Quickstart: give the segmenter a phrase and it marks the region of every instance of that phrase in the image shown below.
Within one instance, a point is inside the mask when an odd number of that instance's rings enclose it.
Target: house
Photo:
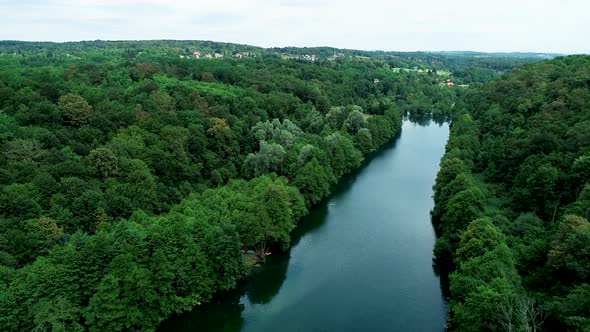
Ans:
[[[205,53],[205,58],[210,59],[212,59],[212,55],[208,53],[206,55]]]
[[[302,57],[306,60],[312,61],[316,61],[317,60],[317,56],[315,54],[311,55],[307,54]]]
[[[185,58],[185,55],[180,55],[181,60],[182,59]]]
[[[377,78],[374,78],[373,81],[374,84],[376,84],[380,82],[381,81]]]
[[[454,85],[454,83],[450,80],[452,79],[448,79],[447,82],[447,86],[449,87],[453,87]]]
[[[223,55],[218,53],[215,53],[214,56],[217,60],[218,59],[223,58]]]
[[[240,59],[244,57],[243,56],[241,53],[237,53],[233,56]]]
[[[196,51],[194,53],[193,51],[193,56],[198,59],[199,57],[200,59],[201,53],[197,51]]]

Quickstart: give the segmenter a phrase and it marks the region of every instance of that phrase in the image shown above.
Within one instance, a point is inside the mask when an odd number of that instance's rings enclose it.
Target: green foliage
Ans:
[[[94,166],[101,175],[105,178],[118,175],[119,171],[118,158],[113,152],[113,151],[107,148],[98,148],[93,150],[89,153],[88,157],[90,164]]]
[[[569,330],[576,331],[587,331],[590,327],[590,285],[585,283],[574,288],[564,297],[558,297],[554,298],[550,305],[552,309],[560,320],[566,324]]]
[[[311,159],[313,160],[307,162],[303,167],[299,168],[293,181],[293,185],[298,188],[301,193],[305,198],[308,207],[318,203],[329,194],[331,185],[334,183],[334,178],[327,169],[320,164],[316,158]]]
[[[451,274],[451,285],[452,301],[449,306],[454,315],[450,323],[459,330],[474,331],[494,331],[504,329],[506,324],[516,320],[514,309],[519,293],[519,281],[510,250],[502,240],[490,240],[484,248],[474,250],[474,243],[477,239],[469,238],[473,235],[466,235],[463,240],[459,249],[461,259],[457,271]],[[475,231],[476,227],[486,226],[484,221],[475,221],[472,228],[468,231]]]
[[[476,219],[469,224],[467,228],[462,234],[456,256],[458,263],[467,261],[472,258],[484,255],[487,251],[491,251],[504,241],[499,230],[493,225],[489,219]]]
[[[484,212],[485,198],[482,192],[475,187],[460,191],[451,198],[446,205],[445,212],[442,217],[441,220],[444,225],[444,232],[448,234],[461,234],[467,229],[467,225],[480,216]]]
[[[360,130],[367,127],[367,123],[363,115],[362,110],[359,110],[355,109],[349,113],[347,118],[344,122],[344,126],[349,133],[354,134],[358,132]]]
[[[26,184],[14,184],[3,187],[0,196],[0,211],[2,211],[2,216],[7,217],[12,217],[22,219],[32,218],[39,215],[41,208],[39,201],[40,197],[37,189],[33,184],[28,183]]]
[[[256,177],[264,174],[273,172],[278,173],[283,173],[283,166],[286,153],[285,149],[279,144],[275,143],[268,143],[265,141],[260,142],[260,150],[255,154],[249,154],[244,161],[244,174],[248,177]]]
[[[585,219],[581,217],[573,215],[567,215],[562,220],[557,231],[548,255],[548,265],[555,270],[563,282],[572,282],[577,283],[587,281],[590,277],[590,223]]]
[[[68,94],[59,98],[58,107],[65,119],[68,124],[75,126],[81,126],[88,123],[92,115],[92,107],[88,103],[82,96],[72,94]]]
[[[208,301],[216,290],[232,288],[247,273],[240,248],[255,248],[260,256],[270,247],[287,248],[298,219],[330,193],[331,185],[360,166],[366,155],[391,141],[399,133],[403,113],[448,116],[463,89],[448,89],[435,70],[455,70],[457,83],[479,83],[526,61],[500,58],[478,60],[462,55],[383,53],[345,50],[341,59],[327,60],[337,51],[329,48],[299,49],[264,49],[242,45],[195,41],[36,43],[0,41],[0,294],[0,330],[153,330],[163,318]],[[453,145],[458,148],[469,147],[456,155],[461,165],[448,170],[448,177],[435,192],[436,200],[452,207],[444,220],[461,230],[477,217],[483,203],[470,181],[457,175],[471,170],[480,139],[467,121]],[[540,190],[551,189],[561,205],[571,202],[570,194],[558,199],[565,177],[551,175],[576,161],[573,192],[587,183],[585,158],[573,154],[567,158],[544,160],[548,170],[525,184]],[[527,138],[545,153],[558,145],[559,129],[550,136]],[[566,138],[579,147],[588,141],[583,122],[567,130]],[[226,54],[224,60],[178,59],[195,51]],[[585,89],[579,89],[571,94],[578,104],[585,99]],[[321,59],[313,63],[300,58],[313,50]],[[445,251],[453,251],[460,238],[446,239]],[[519,104],[519,110],[537,105],[534,99]],[[498,154],[511,147],[509,142],[496,148]],[[575,209],[586,209],[584,194]],[[281,52],[292,54],[295,59],[280,59]],[[237,51],[248,55],[242,59],[231,58]],[[542,210],[550,211],[553,205],[547,203]],[[552,117],[538,121],[551,124]],[[546,184],[542,176],[552,176]]]
[[[473,184],[469,176],[465,173],[458,173],[454,179],[444,186],[435,187],[434,199],[436,204],[433,210],[433,215],[438,217],[443,215],[443,209],[447,204],[449,200],[460,192],[469,189]],[[455,168],[451,162],[445,163],[444,161],[437,176],[440,180],[436,183],[440,185],[442,181],[446,181],[456,172],[461,171],[462,168]],[[456,166],[462,167],[462,163],[458,162]],[[456,162],[459,159],[455,159]],[[443,177],[449,177],[446,179]]]
[[[335,175],[339,177],[359,167],[362,160],[362,155],[354,146],[350,139],[339,132],[336,132],[324,138],[324,142],[323,147],[330,161],[330,164]]]
[[[449,194],[444,193],[444,189],[454,180],[458,177],[459,174],[464,174],[467,170],[464,164],[460,159],[456,158],[449,158],[443,157],[438,174],[435,181],[435,185],[433,186],[434,194],[434,200],[436,205],[445,206],[450,198]],[[443,216],[439,209],[435,215],[438,216]]]
[[[453,329],[471,331],[522,330],[539,330],[545,321],[547,330],[588,331],[588,298],[590,230],[587,219],[590,209],[588,152],[590,148],[587,132],[590,115],[587,111],[590,106],[589,80],[590,56],[570,56],[527,66],[467,93],[456,108],[448,144],[434,188],[433,222],[439,235],[435,248],[439,263],[453,270],[449,257],[454,257],[456,269],[451,275],[451,323]]]
[[[576,214],[582,216],[587,219],[590,218],[590,184],[586,184],[580,193],[576,201],[568,207],[567,212],[571,214]]]
[[[153,330],[161,320],[173,312],[187,309],[209,298],[215,290],[233,287],[245,270],[242,256],[239,250],[241,243],[233,225],[215,225],[207,222],[206,215],[197,213],[187,215],[175,212],[161,217],[149,217],[143,213],[137,213],[128,221],[122,221],[91,236],[79,234],[74,235],[66,246],[53,248],[46,257],[40,257],[32,264],[20,270],[2,291],[2,297],[12,298],[17,307],[3,307],[3,312],[18,318],[12,323],[26,329],[41,325],[49,329],[64,326],[71,328],[85,326],[90,329],[128,330],[132,329]]]

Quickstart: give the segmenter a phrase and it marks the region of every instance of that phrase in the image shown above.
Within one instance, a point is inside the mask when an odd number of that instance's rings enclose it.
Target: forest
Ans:
[[[434,188],[435,209],[431,213],[438,237],[435,250],[439,269],[449,271],[450,296],[450,329],[460,331],[590,331],[590,57],[579,55],[559,58],[521,67],[508,74],[466,93],[454,110],[450,136]]]
[[[178,41],[47,43],[1,41],[0,46],[0,325],[2,331],[154,330],[164,318],[210,300],[216,291],[233,288],[251,269],[241,250],[252,249],[262,258],[267,249],[285,250],[290,246],[290,233],[310,208],[327,197],[338,180],[360,167],[365,157],[392,141],[399,133],[403,114],[446,117],[484,97],[466,92],[520,65],[538,60],[533,58],[485,58],[421,53],[399,54],[329,49],[266,49],[234,44]],[[514,127],[519,136],[507,138],[498,146],[492,132],[472,141],[482,130],[487,107],[463,120],[465,133],[458,135],[462,121],[454,120],[452,142],[460,147],[451,159],[464,173],[464,184],[471,184],[478,172],[496,181],[524,182],[520,196],[514,198],[514,211],[525,211],[521,239],[513,238],[523,257],[523,267],[509,262],[515,279],[520,268],[532,291],[548,268],[535,265],[545,249],[559,256],[568,254],[537,240],[554,235],[546,217],[560,221],[566,209],[583,209],[589,193],[573,185],[585,183],[583,149],[571,151],[563,140],[585,141],[583,120],[534,132],[539,149],[554,149],[565,155],[538,154],[522,172],[542,163],[545,173],[554,176],[549,184],[540,173],[533,185],[550,186],[555,194],[547,201],[538,191],[526,191],[528,179],[501,177],[527,154],[524,150],[509,161],[490,162],[514,143],[530,149],[527,128]],[[581,110],[587,102],[587,76],[577,72],[579,79],[562,76],[561,69],[548,70],[560,80],[559,93],[547,106],[535,95],[521,103],[520,127],[525,125],[538,107],[548,108],[549,115],[535,120],[548,126],[557,126],[556,117],[570,106],[564,90],[578,84],[574,105]],[[564,246],[587,237],[587,223],[581,213],[562,227]],[[580,283],[588,274],[581,274],[555,291],[563,303],[573,303],[589,289]],[[221,59],[182,58],[197,51],[223,55]],[[504,114],[505,94],[500,92],[493,116]],[[458,246],[458,239],[450,236],[444,254]],[[482,192],[467,195],[482,202],[478,217],[486,202]],[[497,151],[475,159],[480,146]],[[297,54],[318,54],[318,61],[301,60]],[[579,160],[577,174],[565,161]],[[483,95],[500,82],[496,81],[478,91]],[[579,230],[580,236],[569,240],[568,229]],[[500,125],[488,114],[488,127]],[[530,199],[539,204],[533,209],[525,203]],[[501,122],[511,129],[511,116]],[[484,223],[501,238],[501,231]],[[560,133],[578,127],[573,135]],[[436,186],[445,187],[449,184],[440,179]],[[512,85],[537,83],[520,83],[516,75]],[[555,317],[575,315],[568,311]],[[452,78],[457,87],[445,84]],[[338,51],[343,56],[327,58]],[[235,58],[236,51],[248,56]]]

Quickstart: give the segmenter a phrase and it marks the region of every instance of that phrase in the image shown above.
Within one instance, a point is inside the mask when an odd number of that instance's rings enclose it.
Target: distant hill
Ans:
[[[176,48],[205,49],[212,52],[248,52],[272,54],[281,53],[306,54],[314,54],[328,56],[338,53],[349,55],[373,57],[402,56],[409,56],[420,57],[441,55],[451,57],[479,57],[549,59],[565,55],[557,53],[515,52],[495,52],[457,51],[429,51],[407,52],[374,50],[374,51],[335,48],[327,46],[315,47],[277,47],[265,48],[243,44],[197,40],[142,40],[108,41],[102,40],[71,42],[44,42],[30,41],[0,40],[0,53],[10,53],[19,51],[34,52],[44,50],[60,50],[73,52],[83,49],[102,48],[100,49],[111,48],[119,49],[136,48]]]
[[[444,55],[448,56],[452,56],[477,57],[486,57],[509,58],[527,58],[548,59],[552,59],[557,57],[566,55],[567,54],[553,53],[548,53],[526,52],[493,52],[489,53],[487,52],[465,51],[440,51],[436,52],[429,52],[431,53]]]

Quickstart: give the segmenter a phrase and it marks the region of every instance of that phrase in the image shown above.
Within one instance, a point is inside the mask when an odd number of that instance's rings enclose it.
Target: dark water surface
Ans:
[[[449,132],[447,124],[424,123],[420,124],[405,121],[401,135],[397,142],[381,151],[359,172],[343,181],[328,200],[317,207],[303,220],[293,235],[293,247],[289,252],[270,255],[264,266],[235,290],[219,294],[211,303],[179,316],[172,317],[163,323],[159,330],[167,331],[443,331],[446,318],[446,309],[438,278],[432,267],[432,253],[435,237],[430,220],[429,212],[433,206],[432,187]]]

